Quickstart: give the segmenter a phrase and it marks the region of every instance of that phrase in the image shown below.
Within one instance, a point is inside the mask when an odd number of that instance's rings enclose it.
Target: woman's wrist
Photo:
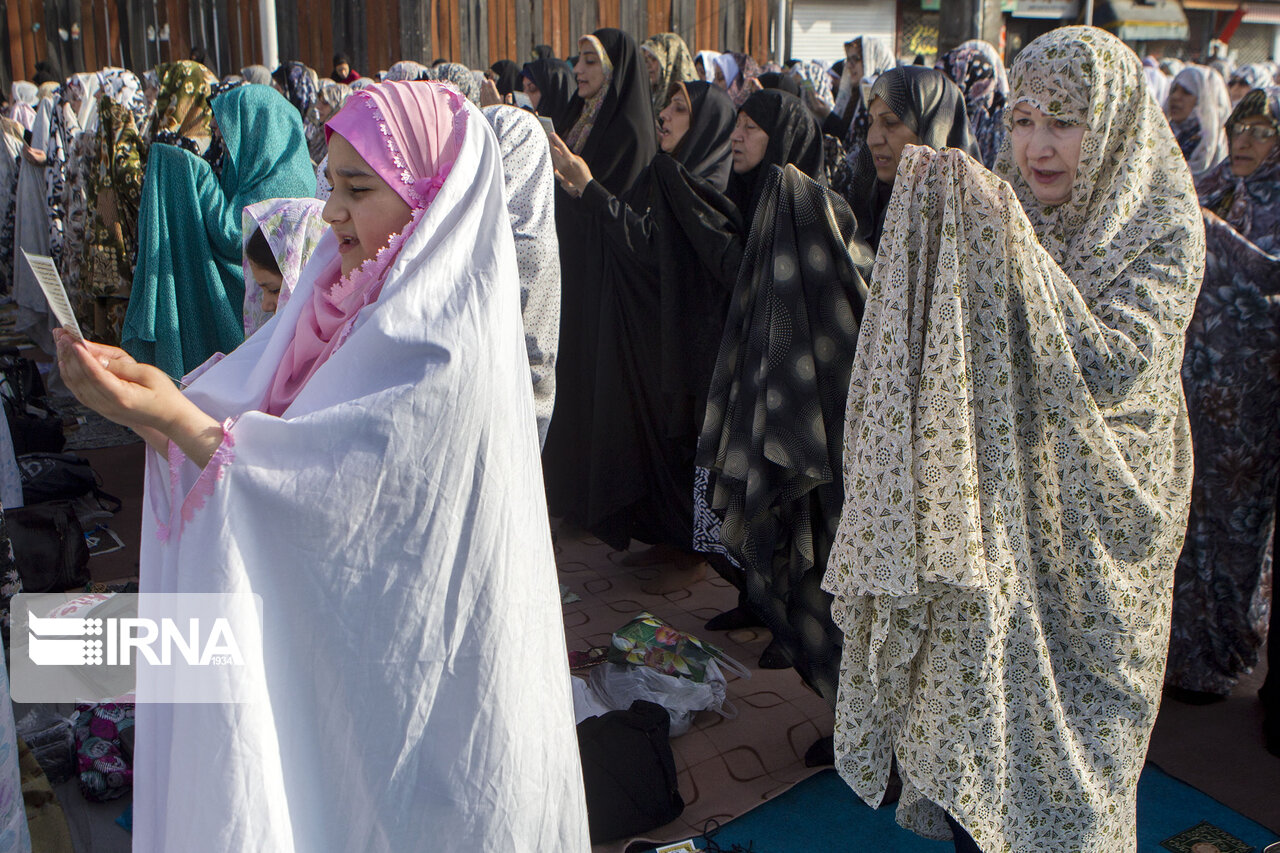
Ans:
[[[153,425],[143,424],[144,429],[148,426],[161,433],[178,446],[189,459],[200,467],[204,467],[223,441],[223,427],[221,423],[206,413],[185,397],[178,394],[184,404],[177,406],[161,421]]]

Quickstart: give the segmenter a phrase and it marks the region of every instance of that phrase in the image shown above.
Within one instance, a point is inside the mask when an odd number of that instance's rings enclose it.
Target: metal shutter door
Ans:
[[[790,56],[799,59],[819,59],[831,63],[844,58],[843,43],[857,36],[881,37],[896,57],[896,3],[889,0],[795,0],[792,10],[791,45]]]

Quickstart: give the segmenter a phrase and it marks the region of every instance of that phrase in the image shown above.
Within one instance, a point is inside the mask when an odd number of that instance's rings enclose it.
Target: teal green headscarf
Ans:
[[[123,348],[139,361],[156,365],[174,378],[181,378],[217,352],[228,353],[244,341],[241,214],[245,206],[270,198],[315,197],[316,183],[299,112],[272,87],[240,86],[215,98],[211,107],[225,150],[219,176],[205,160],[174,146],[156,144],[150,149],[139,216],[138,258],[123,333]]]

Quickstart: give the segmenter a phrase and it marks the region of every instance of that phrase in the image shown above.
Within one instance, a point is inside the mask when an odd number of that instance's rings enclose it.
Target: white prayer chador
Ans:
[[[142,592],[251,592],[262,595],[266,682],[243,686],[253,705],[139,705],[133,842],[135,851],[304,853],[402,851],[586,851],[589,844],[556,573],[543,492],[528,365],[522,342],[518,276],[497,139],[478,110],[466,104],[466,134],[450,176],[405,240],[376,301],[361,311],[350,334],[278,418],[258,411],[317,281],[330,281],[340,261],[332,231],[323,238],[286,307],[246,343],[200,376],[186,393],[205,411],[227,421],[225,441],[203,473],[174,450],[176,464],[149,453],[141,574]]]

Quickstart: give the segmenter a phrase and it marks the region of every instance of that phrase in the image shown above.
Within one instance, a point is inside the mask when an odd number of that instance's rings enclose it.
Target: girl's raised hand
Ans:
[[[59,367],[64,382],[80,402],[112,421],[133,428],[150,428],[164,431],[164,425],[184,403],[188,402],[167,375],[153,366],[138,363],[121,349],[85,341],[79,342],[61,328],[54,331]]]

